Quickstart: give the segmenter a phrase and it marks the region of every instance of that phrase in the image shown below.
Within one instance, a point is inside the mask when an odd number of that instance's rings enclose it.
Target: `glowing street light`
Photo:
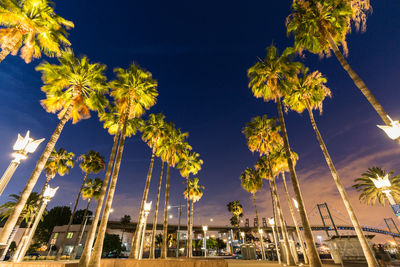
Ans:
[[[33,224],[28,235],[25,240],[21,240],[20,242],[24,242],[24,245],[20,252],[20,253],[17,258],[16,262],[21,262],[29,247],[33,236],[42,217],[46,207],[48,203],[55,195],[59,187],[53,188],[51,188],[48,184],[43,195],[41,207],[40,208]]]
[[[152,203],[152,201],[148,202],[147,201],[144,205],[144,215],[142,225],[143,225],[142,232],[141,240],[140,245],[139,255],[138,259],[140,260],[142,259],[143,247],[144,240],[146,228],[147,220],[149,214],[150,214]]]
[[[298,201],[294,198],[292,198],[294,205],[295,206],[297,210],[299,210],[299,206]]]
[[[388,116],[387,116],[388,118],[391,122],[391,126],[383,125],[377,125],[377,127],[383,130],[388,136],[390,138],[393,140],[395,140],[399,138],[400,136],[400,122],[398,121],[394,121]]]
[[[204,256],[206,259],[207,255],[207,243],[206,245],[207,239],[206,239],[208,227],[207,225],[203,225],[202,227],[204,234],[204,240],[203,238],[204,242],[203,240],[204,244]]]
[[[12,153],[13,158],[14,158],[0,180],[0,195],[2,194],[5,188],[22,160],[26,159],[28,154],[34,152],[37,148],[45,139],[35,140],[29,137],[30,132],[28,130],[24,138],[19,134],[15,143],[13,147],[14,153]]]
[[[243,243],[245,243],[245,232],[241,232],[240,234],[242,238]]]
[[[386,174],[383,178],[378,175],[376,179],[374,178],[370,178],[370,179],[373,183],[377,189],[381,189],[382,193],[384,193],[386,196],[389,202],[392,207],[397,204],[392,196],[390,186],[391,188],[391,183],[389,179],[389,174]],[[398,219],[400,220],[400,217],[398,217],[398,214],[395,214]]]

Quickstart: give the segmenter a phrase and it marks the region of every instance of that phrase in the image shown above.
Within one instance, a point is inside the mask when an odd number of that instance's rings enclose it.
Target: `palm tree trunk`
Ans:
[[[386,125],[391,126],[391,122],[387,116],[388,116],[384,109],[375,97],[367,87],[365,83],[351,67],[341,52],[333,39],[331,35],[329,35],[328,39],[330,46],[338,60],[344,69],[348,74],[355,84],[367,99],[372,106],[381,118],[385,123]]]
[[[157,197],[154,216],[153,222],[151,242],[150,254],[149,258],[151,259],[155,259],[155,250],[156,232],[157,222],[158,216],[159,204],[161,189],[163,172],[164,162],[162,162],[161,168],[160,177],[158,185]]]
[[[141,236],[141,231],[145,231],[143,223],[144,217],[144,206],[147,200],[150,185],[153,167],[154,163],[155,155],[155,147],[154,145],[152,155],[148,172],[143,195],[141,205],[138,222],[137,221],[137,226],[135,230],[134,237],[132,241],[131,249],[129,257],[130,258],[138,259],[139,257],[139,252]]]
[[[166,259],[167,257],[167,253],[168,249],[167,247],[168,227],[168,213],[169,197],[170,177],[170,166],[168,163],[167,171],[166,186],[165,195],[164,214],[163,234],[162,244],[161,257],[162,259]]]
[[[361,245],[369,267],[377,267],[379,266],[372,250],[366,238],[363,233],[357,217],[351,204],[349,200],[348,196],[342,183],[338,173],[335,167],[328,151],[316,124],[311,108],[307,107],[311,122],[321,149],[324,155],[326,161],[336,185],[339,192],[345,205],[347,211],[349,215]]]
[[[261,248],[262,260],[265,260],[265,253],[263,241],[263,236],[260,232],[261,229],[260,226],[258,213],[256,203],[255,193],[252,193],[253,198],[253,202],[256,215],[256,218],[258,230],[260,237]],[[233,254],[233,251],[232,252]]]
[[[279,245],[279,234],[277,224],[275,206],[275,198],[273,192],[271,181],[269,178],[269,186],[271,195],[272,207],[273,211],[273,215],[274,225],[272,225],[273,233],[274,240],[277,254],[278,259],[278,263],[281,264],[280,243]]]
[[[186,186],[187,198],[187,235],[187,245],[186,243],[187,251],[187,258],[191,258],[190,251],[191,236],[190,221],[191,216],[190,211],[190,205],[189,188],[189,174],[186,178],[186,182],[187,188]]]
[[[291,266],[295,265],[295,262],[293,256],[291,252],[288,235],[286,226],[285,221],[280,203],[280,201],[275,180],[276,179],[272,177],[271,182],[273,189],[274,197],[275,195],[276,207],[278,212],[278,216],[280,221],[281,226],[281,230],[284,242],[286,255],[286,259],[287,265]]]
[[[308,264],[308,260],[305,247],[304,246],[303,238],[302,237],[297,221],[297,219],[294,212],[290,197],[287,186],[284,172],[281,173],[285,191],[288,204],[294,224],[296,228],[296,232],[300,243],[304,259],[305,264]]]
[[[12,213],[7,220],[0,234],[0,244],[5,244],[11,233],[25,205],[27,200],[33,189],[50,155],[54,148],[67,121],[70,119],[73,106],[70,105],[53,133],[43,152],[36,165],[31,175],[22,192],[19,200],[14,209]]]
[[[100,267],[100,264],[103,246],[104,239],[111,208],[116,186],[117,181],[124,148],[125,136],[128,119],[126,118],[122,129],[119,147],[118,148],[110,185],[107,196],[104,210],[97,235],[97,238],[93,250],[92,254],[90,258],[88,266],[91,267]]]
[[[45,190],[49,182],[54,176],[53,177],[49,176],[47,176],[45,182],[43,186],[40,194],[36,203],[36,206],[33,212],[32,211],[32,216],[30,217],[22,237],[21,238],[19,243],[11,258],[10,259],[11,262],[15,262],[19,259],[19,255],[24,246],[26,240],[27,240],[30,230],[30,228],[34,221],[38,211],[39,211],[39,207]]]
[[[89,173],[85,173],[84,178],[82,182],[81,186],[76,199],[75,202],[71,215],[66,229],[65,234],[62,240],[62,242],[60,246],[55,260],[59,260],[62,254],[67,238],[68,233],[72,224],[79,200],[81,196],[81,193],[84,187],[86,181],[88,177]]]
[[[82,231],[84,231],[83,226],[84,228],[84,222],[85,222],[89,207],[91,202],[91,198],[89,198],[88,201],[83,217],[83,219],[80,225],[79,231],[77,232],[79,236],[75,240],[75,242],[73,246],[73,249],[70,255],[70,260],[74,260],[76,256],[76,251],[78,247],[81,240],[80,238],[81,236]]]
[[[284,142],[284,146],[289,168],[291,180],[296,199],[299,205],[299,213],[301,218],[306,244],[309,259],[310,263],[310,267],[322,267],[322,263],[317,252],[314,239],[306,212],[304,203],[299,183],[291,156],[290,147],[285,124],[281,103],[279,98],[276,99],[277,105],[280,125],[281,125],[282,134]]]
[[[190,233],[189,248],[188,252],[191,259],[193,256],[192,250],[193,242],[193,231],[194,213],[194,204],[193,200],[189,202],[191,207],[190,212],[190,222],[189,229]]]
[[[79,267],[85,267],[88,265],[92,249],[93,244],[95,239],[98,223],[103,205],[104,200],[109,182],[111,174],[115,156],[118,145],[119,135],[121,134],[119,128],[114,138],[112,150],[110,155],[105,176],[101,190],[100,195],[96,208],[94,217],[88,234],[82,254],[79,263]]]

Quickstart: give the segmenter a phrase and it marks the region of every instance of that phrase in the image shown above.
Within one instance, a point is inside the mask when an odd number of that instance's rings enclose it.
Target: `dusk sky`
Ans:
[[[257,157],[248,150],[242,128],[252,117],[260,115],[277,116],[276,105],[254,98],[248,86],[247,69],[265,55],[265,48],[273,43],[281,50],[293,44],[293,39],[286,36],[285,19],[290,13],[291,0],[273,1],[154,1],[56,0],[56,13],[76,24],[70,32],[69,39],[76,54],[86,54],[92,62],[101,62],[108,66],[107,75],[110,80],[114,78],[112,70],[116,67],[127,67],[133,60],[150,71],[158,82],[159,100],[149,113],[161,112],[181,130],[190,133],[189,142],[205,162],[198,176],[205,189],[204,197],[195,205],[195,224],[209,223],[209,218],[213,218],[216,225],[228,225],[230,216],[225,206],[229,201],[240,200],[244,207],[245,218],[254,218],[250,194],[241,188],[239,177],[243,170],[254,165]],[[376,113],[339,64],[335,57],[321,59],[316,55],[305,53],[304,63],[313,70],[319,69],[327,78],[333,97],[325,101],[322,117],[315,113],[318,125],[355,208],[362,225],[380,227],[384,225],[383,218],[394,217],[390,207],[368,206],[359,202],[358,193],[351,188],[354,179],[374,164],[388,170],[395,169],[399,175],[400,147],[375,126],[383,123]],[[400,21],[398,17],[400,2],[395,0],[372,1],[373,13],[369,15],[366,32],[362,34],[354,31],[348,38],[349,53],[348,60],[393,119],[400,119],[399,97],[400,71]],[[30,129],[32,138],[49,138],[58,123],[57,115],[46,112],[39,103],[46,96],[40,90],[42,77],[34,69],[43,59],[27,64],[17,56],[8,56],[0,65],[0,173],[5,171],[11,159],[12,146],[18,134]],[[296,168],[308,213],[319,203],[327,202],[335,214],[347,215],[316,139],[307,115],[291,112],[285,115],[291,148],[300,155]],[[136,220],[152,150],[137,135],[127,140],[124,152],[111,218],[118,219],[126,213]],[[73,125],[68,122],[55,148],[63,147],[78,156],[92,149],[99,152],[108,160],[113,138],[105,131],[96,114],[92,112],[92,117]],[[49,206],[68,205],[75,200],[83,175],[78,165],[65,177],[56,176],[50,184],[61,188]],[[6,202],[9,194],[21,192],[45,146],[43,143],[37,151],[21,164],[0,199],[0,203]],[[171,205],[183,203],[184,179],[174,169],[171,173]],[[270,194],[267,186],[257,194],[261,217],[272,217]],[[157,159],[150,190],[149,200],[155,200],[160,164]],[[289,225],[293,225],[283,193],[283,184],[278,180],[284,212]],[[35,189],[39,191],[45,180],[43,173]],[[311,224],[321,224],[318,216],[311,218]],[[104,172],[91,176],[104,179]],[[85,207],[85,201],[81,201],[79,207]],[[175,224],[177,211],[173,211]],[[57,62],[53,59],[43,58],[52,62]],[[338,219],[337,224],[346,224]]]

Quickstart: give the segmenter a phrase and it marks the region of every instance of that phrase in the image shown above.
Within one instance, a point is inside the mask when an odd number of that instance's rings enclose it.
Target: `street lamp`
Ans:
[[[243,243],[245,243],[245,232],[242,232],[240,233],[242,238]]]
[[[376,179],[374,178],[370,178],[370,179],[373,183],[377,189],[381,189],[382,193],[384,193],[392,207],[393,209],[396,204],[396,203],[391,193],[391,188],[390,190],[391,184],[391,183],[389,179],[389,174],[387,174],[382,178],[378,174]],[[397,216],[399,215],[395,212],[396,217],[400,220],[400,217]]]
[[[270,217],[272,218],[268,218],[268,222],[271,226],[273,232],[273,236],[276,250],[279,264],[281,264],[281,258],[279,248],[278,241],[276,233],[275,228],[276,227],[274,217]]]
[[[43,194],[42,203],[39,210],[37,215],[28,235],[25,240],[21,240],[20,242],[24,242],[24,245],[19,254],[16,260],[16,262],[21,262],[29,247],[33,236],[41,219],[46,207],[48,203],[55,195],[59,187],[53,188],[51,188],[48,184]]]
[[[265,257],[265,253],[263,239],[263,229],[259,228],[258,231],[260,235],[261,250],[262,256],[262,260],[263,260],[267,259]]]
[[[4,190],[20,163],[20,161],[26,159],[29,153],[33,153],[44,139],[35,140],[29,137],[30,132],[28,130],[24,138],[19,133],[17,140],[12,148],[15,152],[11,154],[14,158],[3,175],[0,180],[0,196]]]
[[[204,241],[204,256],[206,259],[207,255],[207,246],[206,242],[207,242],[206,238],[208,227],[207,225],[203,225],[202,227],[204,234],[203,243]]]
[[[377,127],[383,130],[388,136],[390,138],[393,140],[395,140],[399,138],[400,136],[400,122],[398,121],[394,121],[388,116],[387,116],[388,118],[391,122],[391,126],[383,125],[377,125]]]
[[[143,226],[141,240],[140,244],[139,257],[138,257],[140,261],[142,258],[143,250],[143,246],[145,234],[147,221],[148,216],[151,210],[152,201],[148,202],[147,201],[144,205],[144,215],[142,224]]]
[[[186,205],[182,205],[180,204],[177,206],[168,206],[168,210],[170,210],[172,208],[178,208],[178,221],[177,238],[176,253],[176,257],[179,257],[180,239],[180,226],[182,211],[182,207],[186,207]],[[172,213],[169,217],[170,218],[172,219],[173,217]],[[189,228],[188,231],[188,237],[187,237],[189,240]]]

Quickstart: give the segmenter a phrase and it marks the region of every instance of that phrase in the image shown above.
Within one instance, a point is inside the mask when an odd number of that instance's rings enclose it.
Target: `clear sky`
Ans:
[[[203,199],[195,206],[196,214],[195,223],[205,223],[214,217],[214,224],[224,225],[229,223],[230,214],[226,210],[227,202],[238,199],[244,204],[245,218],[253,218],[254,214],[249,194],[240,187],[239,175],[245,168],[253,165],[257,157],[248,151],[241,129],[252,117],[265,114],[276,116],[276,106],[254,98],[247,86],[246,70],[255,63],[258,57],[264,57],[266,47],[273,43],[281,49],[292,44],[292,39],[286,37],[285,18],[290,12],[290,1],[154,1],[56,0],[56,12],[75,23],[76,27],[70,31],[71,46],[77,54],[86,54],[92,61],[106,63],[108,79],[114,79],[112,68],[127,67],[133,60],[152,72],[159,85],[158,103],[150,112],[161,112],[182,130],[190,133],[189,142],[204,160],[203,170],[197,175],[206,188]],[[399,165],[400,147],[386,137],[375,125],[383,123],[340,66],[335,57],[324,59],[306,53],[303,62],[313,70],[318,68],[327,78],[334,97],[325,101],[323,115],[315,118],[351,198],[362,225],[383,226],[383,219],[392,216],[390,207],[371,207],[359,203],[357,193],[350,188],[354,179],[369,167],[377,165],[387,169],[397,169]],[[392,117],[400,120],[399,99],[400,67],[400,21],[398,17],[400,2],[393,0],[373,1],[373,13],[369,15],[367,32],[363,34],[354,32],[348,39],[350,52],[348,60]],[[19,57],[9,56],[0,65],[0,171],[4,171],[9,163],[12,146],[18,134],[30,129],[32,137],[48,139],[58,122],[56,115],[46,113],[38,103],[42,98],[40,74],[33,69],[41,60],[26,65]],[[346,214],[306,114],[300,115],[291,112],[286,116],[290,142],[300,158],[297,169],[308,212],[312,213],[316,204],[326,202],[339,213]],[[136,220],[151,154],[150,150],[137,135],[127,141],[113,206],[115,210],[111,217],[116,220],[128,213]],[[79,155],[91,149],[98,151],[108,159],[113,139],[102,127],[95,113],[92,118],[73,125],[68,122],[56,147],[62,147]],[[50,184],[62,186],[51,205],[67,205],[74,200],[83,175],[77,164],[68,176],[56,177]],[[3,203],[9,194],[21,191],[43,149],[43,145],[21,165],[0,199]],[[171,173],[171,204],[185,203],[182,193],[184,187],[183,180],[175,170]],[[261,217],[271,217],[270,195],[266,186],[257,196]],[[149,197],[150,201],[155,199],[160,162],[157,160]],[[288,224],[292,224],[283,195],[281,196]],[[42,175],[35,190],[39,190],[45,179]],[[320,224],[318,217],[313,216],[311,223]],[[104,179],[104,171],[96,176]],[[282,193],[282,184],[279,180],[278,185]]]

